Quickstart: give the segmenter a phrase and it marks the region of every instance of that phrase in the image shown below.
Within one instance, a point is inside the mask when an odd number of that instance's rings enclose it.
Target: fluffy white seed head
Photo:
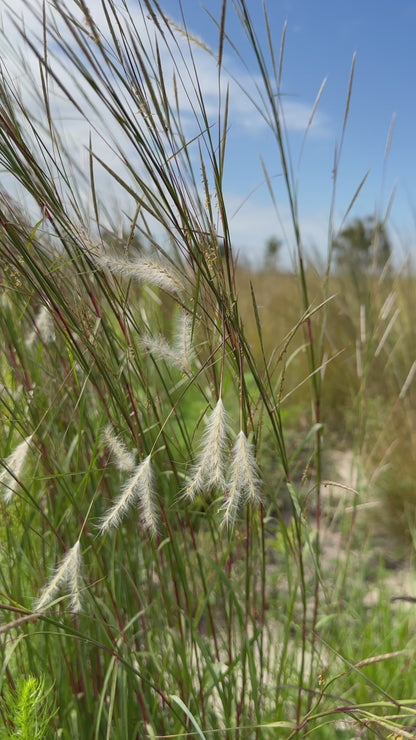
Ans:
[[[178,323],[177,332],[175,338],[174,348],[176,352],[181,359],[182,364],[186,372],[190,372],[192,364],[195,358],[195,352],[192,340],[192,320],[190,315],[186,312],[181,312]]]
[[[222,526],[233,527],[240,507],[244,502],[257,503],[260,499],[260,486],[261,482],[258,473],[253,445],[249,443],[243,431],[240,431],[233,446],[231,454],[231,462],[227,493],[223,506],[221,508],[223,515]]]
[[[104,429],[102,434],[103,440],[113,456],[118,469],[130,472],[136,467],[136,458],[134,453],[130,452],[117,436],[113,434],[111,427],[108,426]]]
[[[46,306],[41,306],[35,319],[35,322],[37,329],[30,332],[25,341],[26,346],[29,348],[39,339],[45,344],[52,343],[55,339],[55,331],[54,326],[50,312]]]
[[[32,435],[28,435],[14,450],[3,463],[3,466],[0,470],[0,489],[2,492],[2,498],[5,503],[9,503],[18,487],[19,481],[24,465],[30,445],[32,439]]]
[[[177,332],[175,338],[174,344],[170,345],[165,339],[160,337],[156,339],[149,334],[145,333],[140,336],[140,341],[143,347],[156,358],[174,366],[186,374],[191,373],[191,366],[194,356],[194,352],[191,333],[192,325],[191,319],[187,313],[181,312]]]
[[[225,455],[228,427],[226,414],[222,399],[219,399],[215,407],[207,419],[205,433],[202,440],[200,452],[196,463],[193,467],[184,494],[192,501],[197,493],[215,488],[225,489]]]
[[[163,338],[156,339],[148,334],[142,334],[140,337],[140,344],[156,359],[158,359],[176,367],[183,372],[187,372],[188,370],[184,363],[184,358]]]
[[[107,254],[95,252],[92,257],[98,266],[107,269],[114,274],[123,276],[139,282],[147,282],[160,288],[168,293],[177,294],[183,292],[183,286],[180,274],[169,262],[142,256],[134,260],[127,260]]]
[[[55,599],[58,592],[63,585],[65,587],[70,598],[70,604],[72,611],[79,612],[81,608],[80,588],[82,563],[81,558],[80,542],[78,540],[73,547],[67,551],[60,564],[54,573],[40,596],[36,601],[34,605],[34,611],[43,611]]]
[[[137,500],[142,514],[144,526],[151,531],[152,534],[156,534],[158,521],[156,509],[154,501],[155,496],[150,454],[146,459],[139,464],[135,469],[132,476],[127,480],[122,489],[120,494],[113,505],[102,518],[99,525],[100,532],[104,533],[110,529],[118,527],[132,505]]]
[[[140,483],[137,488],[137,496],[142,517],[142,521],[144,526],[153,536],[157,534],[158,526],[158,516],[155,501],[154,477],[151,465],[151,458],[150,454],[143,463],[143,468]]]

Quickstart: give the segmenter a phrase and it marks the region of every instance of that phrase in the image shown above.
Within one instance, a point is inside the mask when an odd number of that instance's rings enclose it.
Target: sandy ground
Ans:
[[[322,509],[324,524],[322,531],[322,559],[324,564],[330,565],[338,561],[345,546],[345,534],[340,533],[342,528],[348,527],[348,517],[352,524],[357,530],[366,523],[366,529],[371,521],[371,512],[379,506],[377,499],[363,500],[362,491],[367,490],[367,483],[363,478],[359,464],[354,458],[352,451],[334,451],[331,455],[330,468],[335,471],[322,490]],[[386,575],[381,583],[368,583],[369,588],[363,597],[364,604],[369,607],[378,602],[382,593],[384,598],[392,598],[403,596],[416,600],[416,573],[413,563],[398,560],[394,554],[394,543],[389,543],[387,535],[382,541],[376,537],[377,544],[374,545],[374,550],[364,555],[353,548],[351,554],[353,558],[372,557],[375,563],[378,559],[384,560],[386,567]],[[416,608],[416,603],[411,608]],[[414,603],[409,601],[409,605]]]

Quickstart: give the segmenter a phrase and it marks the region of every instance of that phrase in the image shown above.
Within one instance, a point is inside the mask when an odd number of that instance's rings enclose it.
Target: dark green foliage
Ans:
[[[390,260],[392,249],[386,225],[370,215],[363,218],[356,218],[342,229],[334,241],[333,246],[337,268],[339,272],[347,272],[351,277],[359,295],[364,297],[366,289],[366,280],[370,274],[380,274]]]

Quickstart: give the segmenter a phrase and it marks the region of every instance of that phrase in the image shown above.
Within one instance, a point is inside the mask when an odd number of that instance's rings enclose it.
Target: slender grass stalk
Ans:
[[[348,377],[354,400],[354,443],[361,457],[388,459],[385,431],[375,436],[372,406],[387,406],[387,391],[375,379],[386,376],[393,401],[388,418],[395,430],[405,425],[410,450],[416,436],[412,417],[414,363],[399,336],[414,347],[413,312],[404,307],[404,285],[388,271],[368,276],[368,301],[355,304],[343,308],[342,273],[331,278],[335,185],[330,214],[327,273],[320,277],[307,268],[298,201],[298,184],[282,102],[285,28],[278,46],[265,2],[263,24],[256,28],[246,0],[220,3],[217,50],[210,50],[188,29],[185,11],[180,29],[156,0],[101,2],[99,19],[82,1],[62,0],[39,16],[36,4],[26,3],[36,30],[8,10],[25,46],[21,55],[22,87],[5,69],[0,77],[0,164],[29,199],[26,213],[5,193],[0,202],[0,332],[5,354],[0,359],[3,528],[0,572],[1,610],[12,619],[0,628],[6,646],[0,667],[1,688],[34,669],[54,675],[55,731],[67,737],[115,737],[220,736],[232,740],[269,740],[278,732],[294,738],[314,733],[324,740],[353,733],[408,732],[414,689],[407,659],[414,653],[414,617],[397,602],[393,621],[387,590],[369,610],[363,597],[373,576],[366,557],[353,561],[359,528],[356,506],[350,523],[323,493],[323,421],[338,434],[340,421],[352,412],[344,386],[344,406],[338,401],[340,380]],[[227,145],[234,91],[226,68],[231,54],[239,58],[254,77],[249,99],[274,136],[292,224],[296,275],[248,275],[233,254],[227,198]],[[88,161],[84,178],[60,127],[57,98],[65,113],[85,124]],[[200,74],[201,57],[216,62],[217,109],[213,115]],[[239,20],[252,56],[242,59],[227,30],[230,12]],[[124,207],[113,210],[98,186],[103,176],[120,195]],[[30,611],[26,602],[55,562],[57,566]],[[271,319],[256,298],[257,277],[263,297],[274,296]],[[350,104],[353,64],[335,170],[336,175]],[[276,209],[279,200],[264,162],[265,183]],[[325,555],[328,532],[339,542],[336,555]],[[351,370],[350,348],[356,340],[360,371]],[[313,106],[301,151],[322,94],[322,85]],[[69,597],[69,614],[51,609]],[[25,475],[29,448],[38,451]],[[347,482],[336,489],[347,495],[352,488]],[[353,487],[362,495],[364,476]]]

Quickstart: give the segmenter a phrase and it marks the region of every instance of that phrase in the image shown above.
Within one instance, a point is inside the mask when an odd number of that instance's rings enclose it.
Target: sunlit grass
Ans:
[[[265,13],[266,48],[259,43],[244,0],[235,4],[260,74],[257,105],[274,134],[292,219],[296,264],[293,274],[253,273],[235,264],[223,186],[229,98],[219,96],[216,126],[212,126],[193,61],[193,40],[180,64],[178,40],[156,3],[143,2],[135,23],[129,6],[108,1],[102,29],[83,4],[59,5],[44,27],[44,41],[27,38],[40,63],[39,95],[45,115],[36,119],[9,78],[1,78],[0,161],[40,209],[34,217],[3,194],[0,240],[2,310],[0,318],[1,448],[2,547],[0,555],[2,686],[14,689],[18,677],[51,677],[56,716],[49,723],[50,734],[65,738],[222,737],[226,738],[365,737],[411,732],[414,712],[414,614],[406,601],[391,604],[381,557],[374,557],[371,525],[361,513],[374,497],[382,510],[391,495],[393,476],[402,476],[404,455],[412,471],[412,278],[392,271],[363,275],[364,304],[345,273],[321,274],[307,263],[303,250],[294,176],[281,118],[279,95],[283,49],[274,49]],[[55,129],[49,83],[95,128],[97,110],[105,110],[117,167],[90,146],[89,218],[74,175],[76,168]],[[99,167],[133,199],[124,238],[114,236],[100,218],[104,208],[94,185]],[[338,481],[332,451],[351,452],[357,476]],[[401,523],[413,537],[410,484],[400,497]],[[179,99],[191,99],[196,136],[186,138]],[[161,48],[174,65],[174,97],[161,60]],[[218,20],[220,77],[226,36],[223,13]],[[165,241],[154,237],[149,221],[165,233]],[[377,584],[377,601],[370,603],[365,594]],[[346,92],[345,127],[352,81]]]

